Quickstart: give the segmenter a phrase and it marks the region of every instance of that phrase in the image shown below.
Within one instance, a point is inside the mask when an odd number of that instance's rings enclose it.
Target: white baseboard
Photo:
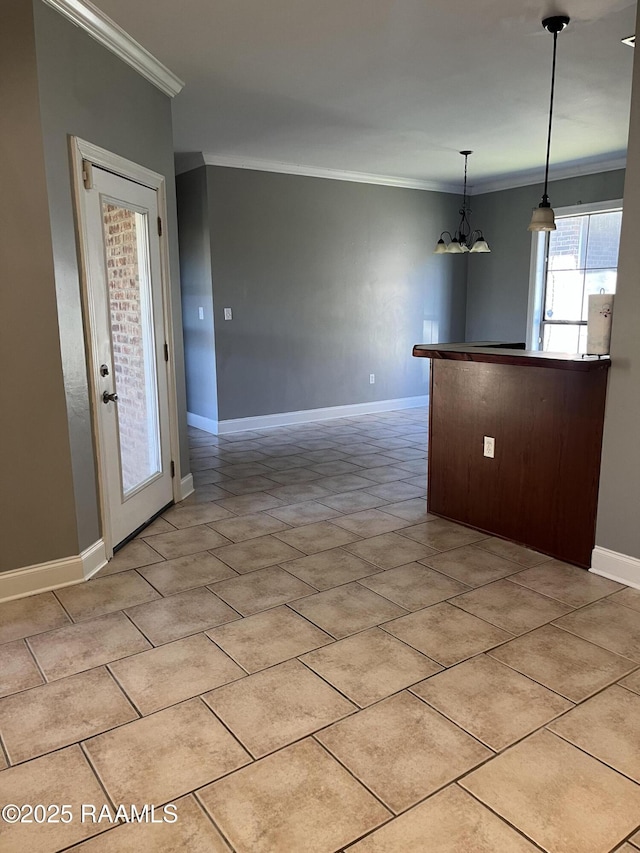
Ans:
[[[193,475],[189,474],[181,478],[180,485],[180,496],[179,500],[181,501],[185,499],[195,492],[194,488]]]
[[[80,557],[83,568],[83,579],[88,580],[108,563],[104,541],[100,539],[87,549],[80,553]]]
[[[195,414],[187,412],[187,425],[197,428],[214,435],[218,435],[218,421]]]
[[[0,573],[0,602],[7,601],[83,582],[98,572],[107,562],[104,541],[100,539],[80,554],[57,560]]]
[[[609,550],[596,545],[592,553],[592,563],[591,572],[640,590],[640,559]]]
[[[217,426],[218,434],[222,434],[302,423],[390,411],[420,407],[428,405],[428,395],[411,397],[305,410],[218,421]],[[193,422],[192,426],[199,426]]]

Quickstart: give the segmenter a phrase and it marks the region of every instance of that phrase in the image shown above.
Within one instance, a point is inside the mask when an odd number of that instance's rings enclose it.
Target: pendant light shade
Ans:
[[[467,165],[468,157],[473,151],[465,150],[459,153],[465,157],[463,201],[459,213],[461,217],[457,230],[453,235],[448,231],[442,232],[434,250],[434,254],[460,254],[472,252],[481,253],[487,253],[491,251],[481,231],[477,230],[472,231],[469,221],[469,216],[471,212],[467,199]],[[445,235],[449,237],[449,242],[444,241]]]
[[[549,206],[545,207],[541,205],[537,208],[535,208],[532,214],[532,218],[528,228],[529,231],[544,232],[556,230],[555,217],[553,209]]]
[[[491,250],[486,240],[482,237],[483,238],[477,239],[470,250],[470,252],[481,253],[489,253]]]
[[[556,230],[555,216],[548,197],[548,180],[553,112],[555,85],[557,42],[558,33],[562,32],[570,22],[570,18],[564,14],[543,19],[542,25],[548,32],[552,33],[554,37],[551,83],[550,103],[547,142],[544,190],[541,203],[534,211],[527,230],[534,232],[543,232]]]

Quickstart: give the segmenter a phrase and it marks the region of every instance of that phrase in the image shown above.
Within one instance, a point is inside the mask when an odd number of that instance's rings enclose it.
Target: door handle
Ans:
[[[104,390],[102,397],[103,403],[107,404],[110,402],[117,402],[118,398],[117,393],[110,393]]]

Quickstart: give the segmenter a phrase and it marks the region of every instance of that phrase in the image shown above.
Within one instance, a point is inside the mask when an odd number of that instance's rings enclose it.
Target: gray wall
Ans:
[[[97,497],[97,484],[92,437],[71,182],[68,135],[76,135],[166,176],[174,326],[176,335],[176,360],[181,440],[181,463],[183,475],[189,471],[181,323],[176,211],[170,99],[106,49],[39,0],[34,0],[37,66],[53,246],[61,348],[72,460],[79,544],[81,550],[100,537]]]
[[[638,270],[640,266],[640,242],[637,237],[640,226],[640,61],[635,55],[629,141],[617,289],[612,331],[611,353],[612,365],[610,372],[606,411],[596,545],[640,559],[640,452],[638,438],[640,419],[640,288],[638,284]]]
[[[471,200],[473,226],[482,228],[492,250],[491,254],[471,257],[468,263],[466,340],[526,340],[526,332],[532,235],[527,230],[532,210],[539,202],[543,189],[542,184],[473,196]],[[553,208],[623,198],[624,169],[551,182],[549,192]]]
[[[411,350],[415,342],[456,340],[464,337],[466,293],[466,258],[434,256],[431,252],[440,231],[456,222],[459,199],[453,195],[255,171],[207,167],[219,415],[220,420],[421,395],[428,393],[428,366],[426,360],[412,359]],[[233,321],[223,321],[223,308],[233,309]],[[369,373],[375,373],[376,385],[369,385]],[[189,329],[193,321],[187,310],[185,322]]]
[[[180,252],[180,267],[187,390],[187,408],[189,412],[214,421],[218,421],[218,412],[211,270],[211,243],[205,167],[197,169],[177,176],[178,216]],[[203,308],[204,320],[199,319],[198,309]]]
[[[0,531],[0,572],[64,557],[78,552],[69,442],[57,318],[53,261],[38,98],[32,6],[24,0],[4,0],[0,42],[0,111],[3,130],[0,134],[0,157],[2,164],[0,243],[0,314],[3,323],[0,338],[0,445],[2,452]]]

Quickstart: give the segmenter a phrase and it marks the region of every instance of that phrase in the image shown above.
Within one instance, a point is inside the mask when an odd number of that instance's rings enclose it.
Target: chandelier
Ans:
[[[467,194],[467,164],[469,155],[473,153],[470,149],[458,152],[465,157],[464,174],[464,185],[462,206],[459,211],[461,218],[457,229],[453,236],[448,230],[442,232],[434,250],[434,254],[454,253],[458,254],[471,252],[482,253],[487,253],[491,251],[489,246],[485,239],[482,231],[478,229],[472,231],[469,221],[471,210],[468,203]],[[448,235],[449,243],[445,242],[444,235]]]

